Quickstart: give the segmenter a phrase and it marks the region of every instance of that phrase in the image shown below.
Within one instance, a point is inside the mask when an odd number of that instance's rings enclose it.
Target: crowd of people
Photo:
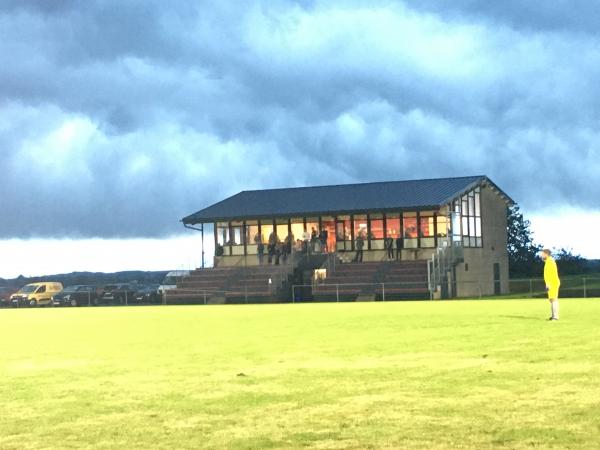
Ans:
[[[328,241],[328,231],[325,229],[319,231],[314,227],[310,230],[305,230],[300,238],[295,238],[292,233],[288,234],[285,239],[281,240],[275,230],[271,232],[266,242],[261,234],[257,233],[254,238],[254,242],[257,247],[257,255],[259,264],[264,264],[266,255],[267,263],[277,265],[287,263],[289,257],[294,253],[302,253],[306,254],[321,253],[327,253],[330,251]],[[390,235],[384,239],[384,247],[386,251],[386,258],[389,260],[400,260],[403,246],[403,241],[402,237],[395,237]],[[362,231],[357,234],[355,241],[355,247],[356,253],[354,259],[355,262],[363,262],[364,249],[367,238],[365,231]]]
[[[281,263],[285,264],[292,253],[303,253],[307,254],[323,252],[328,253],[328,232],[325,228],[319,232],[313,227],[309,233],[308,229],[304,231],[301,238],[296,239],[291,232],[283,241],[277,235],[276,231],[272,231],[267,240],[265,249],[265,245],[262,235],[258,233],[254,236],[254,241],[257,246],[257,254],[258,260],[261,265],[264,263],[265,250],[267,257],[267,263],[278,265]]]

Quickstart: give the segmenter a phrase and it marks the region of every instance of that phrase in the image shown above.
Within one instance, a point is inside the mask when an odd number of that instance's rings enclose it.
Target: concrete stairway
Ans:
[[[362,301],[387,300],[428,299],[429,295],[427,284],[427,261],[392,261],[390,262],[370,262],[338,264],[334,272],[329,274],[325,280],[314,287],[312,293],[314,301]]]
[[[206,304],[260,302],[271,302],[275,301],[283,282],[287,280],[287,276],[292,267],[284,265],[264,265],[262,266],[240,267],[220,267],[194,270],[190,275],[179,282],[176,289],[167,291],[165,300],[169,304]]]

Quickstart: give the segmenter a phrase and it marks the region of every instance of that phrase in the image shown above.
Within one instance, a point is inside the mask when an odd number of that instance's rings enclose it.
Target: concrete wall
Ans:
[[[457,294],[460,297],[490,295],[494,295],[494,263],[500,263],[500,284],[501,294],[509,293],[509,278],[507,244],[507,205],[503,198],[501,197],[488,186],[481,189],[481,203],[483,248],[464,248],[464,263],[459,264],[456,268]]]
[[[253,266],[258,265],[258,255],[238,256],[214,256],[215,266]],[[419,260],[430,259],[436,249],[403,249],[401,253],[402,260]],[[375,262],[387,260],[387,250],[363,250],[363,262]],[[352,262],[356,255],[356,251],[348,251],[346,252],[338,252],[338,256],[346,262]],[[265,252],[263,259],[263,264],[267,264],[268,256]],[[394,253],[395,256],[395,248]]]

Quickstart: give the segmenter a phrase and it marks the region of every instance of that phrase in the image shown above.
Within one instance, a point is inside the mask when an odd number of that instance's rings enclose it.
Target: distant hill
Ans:
[[[22,276],[12,279],[4,279],[0,278],[0,286],[5,286],[19,288],[30,283],[46,281],[53,281],[60,282],[65,286],[82,284],[97,285],[103,285],[117,283],[122,283],[137,282],[141,284],[147,284],[160,283],[169,271],[154,271],[150,272],[140,271],[125,271],[123,272],[110,273],[92,272],[75,272],[68,274],[62,274],[33,277],[26,277]]]

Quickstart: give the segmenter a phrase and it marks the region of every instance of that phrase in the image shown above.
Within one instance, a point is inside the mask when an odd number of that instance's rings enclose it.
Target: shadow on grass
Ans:
[[[530,320],[539,321],[543,320],[539,317],[535,316],[530,316],[512,315],[503,315],[499,317],[513,319]]]

